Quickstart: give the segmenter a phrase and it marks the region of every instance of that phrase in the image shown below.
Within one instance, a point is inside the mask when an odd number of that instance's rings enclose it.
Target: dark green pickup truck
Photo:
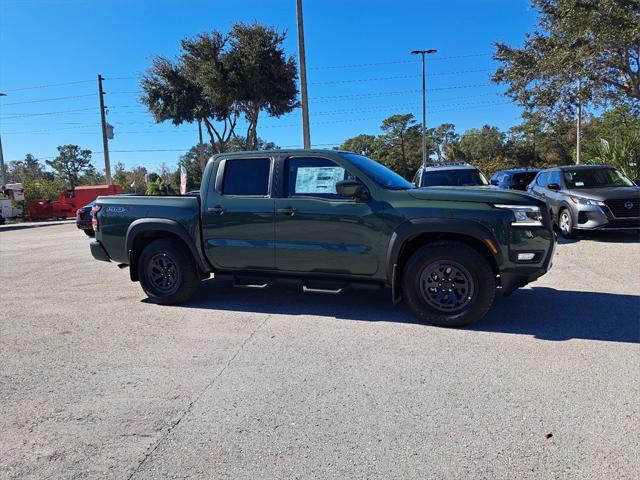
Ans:
[[[280,150],[216,155],[206,163],[199,196],[150,197],[146,196],[111,196],[98,198],[93,214],[96,237],[90,246],[94,258],[129,266],[132,281],[139,281],[147,295],[157,303],[172,304],[188,301],[197,291],[201,280],[212,274],[232,276],[237,285],[263,287],[279,280],[299,282],[305,292],[338,293],[353,286],[390,287],[393,302],[405,300],[421,320],[443,326],[465,325],[481,319],[491,307],[497,285],[507,294],[541,276],[550,268],[556,240],[543,202],[525,194],[484,188],[460,187],[415,189],[408,181],[371,159],[348,152],[317,150]]]

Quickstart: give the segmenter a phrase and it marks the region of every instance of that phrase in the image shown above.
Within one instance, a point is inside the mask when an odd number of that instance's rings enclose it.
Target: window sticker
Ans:
[[[345,170],[341,167],[299,167],[297,170],[295,189],[295,194],[336,194],[335,184],[344,179]]]

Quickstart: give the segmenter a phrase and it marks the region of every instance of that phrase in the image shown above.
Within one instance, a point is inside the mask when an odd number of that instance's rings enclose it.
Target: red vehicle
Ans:
[[[53,201],[47,200],[35,200],[29,201],[27,209],[27,217],[31,220],[39,220],[53,218],[71,218],[76,217],[77,210],[82,207],[93,201],[99,196],[105,196],[116,195],[122,193],[121,187],[117,185],[95,185],[91,186],[78,186],[71,190],[67,190],[60,193],[58,200]]]

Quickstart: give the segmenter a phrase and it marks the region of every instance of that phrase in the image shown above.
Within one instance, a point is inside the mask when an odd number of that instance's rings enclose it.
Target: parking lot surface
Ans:
[[[91,259],[86,237],[69,223],[5,226],[0,229],[1,310],[0,321],[0,478],[106,478],[129,479],[192,478],[239,479],[344,478],[501,478],[640,478],[640,244],[634,235],[601,235],[559,244],[552,271],[537,282],[505,299],[500,294],[484,321],[467,329],[445,329],[417,324],[406,306],[393,306],[387,293],[356,292],[339,296],[304,294],[290,287],[255,290],[237,289],[217,278],[205,281],[195,301],[181,307],[160,306],[147,302],[138,284],[129,282],[128,271]]]

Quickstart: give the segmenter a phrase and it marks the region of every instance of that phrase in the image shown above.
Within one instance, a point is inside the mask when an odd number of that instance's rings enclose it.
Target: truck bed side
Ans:
[[[200,198],[195,196],[110,196],[97,198],[97,204],[100,208],[98,215],[99,228],[96,233],[96,240],[100,242],[108,255],[116,263],[130,264],[129,251],[135,246],[139,250],[142,239],[151,240],[171,235],[179,237],[194,254],[198,263],[203,264],[203,260],[200,229]]]

